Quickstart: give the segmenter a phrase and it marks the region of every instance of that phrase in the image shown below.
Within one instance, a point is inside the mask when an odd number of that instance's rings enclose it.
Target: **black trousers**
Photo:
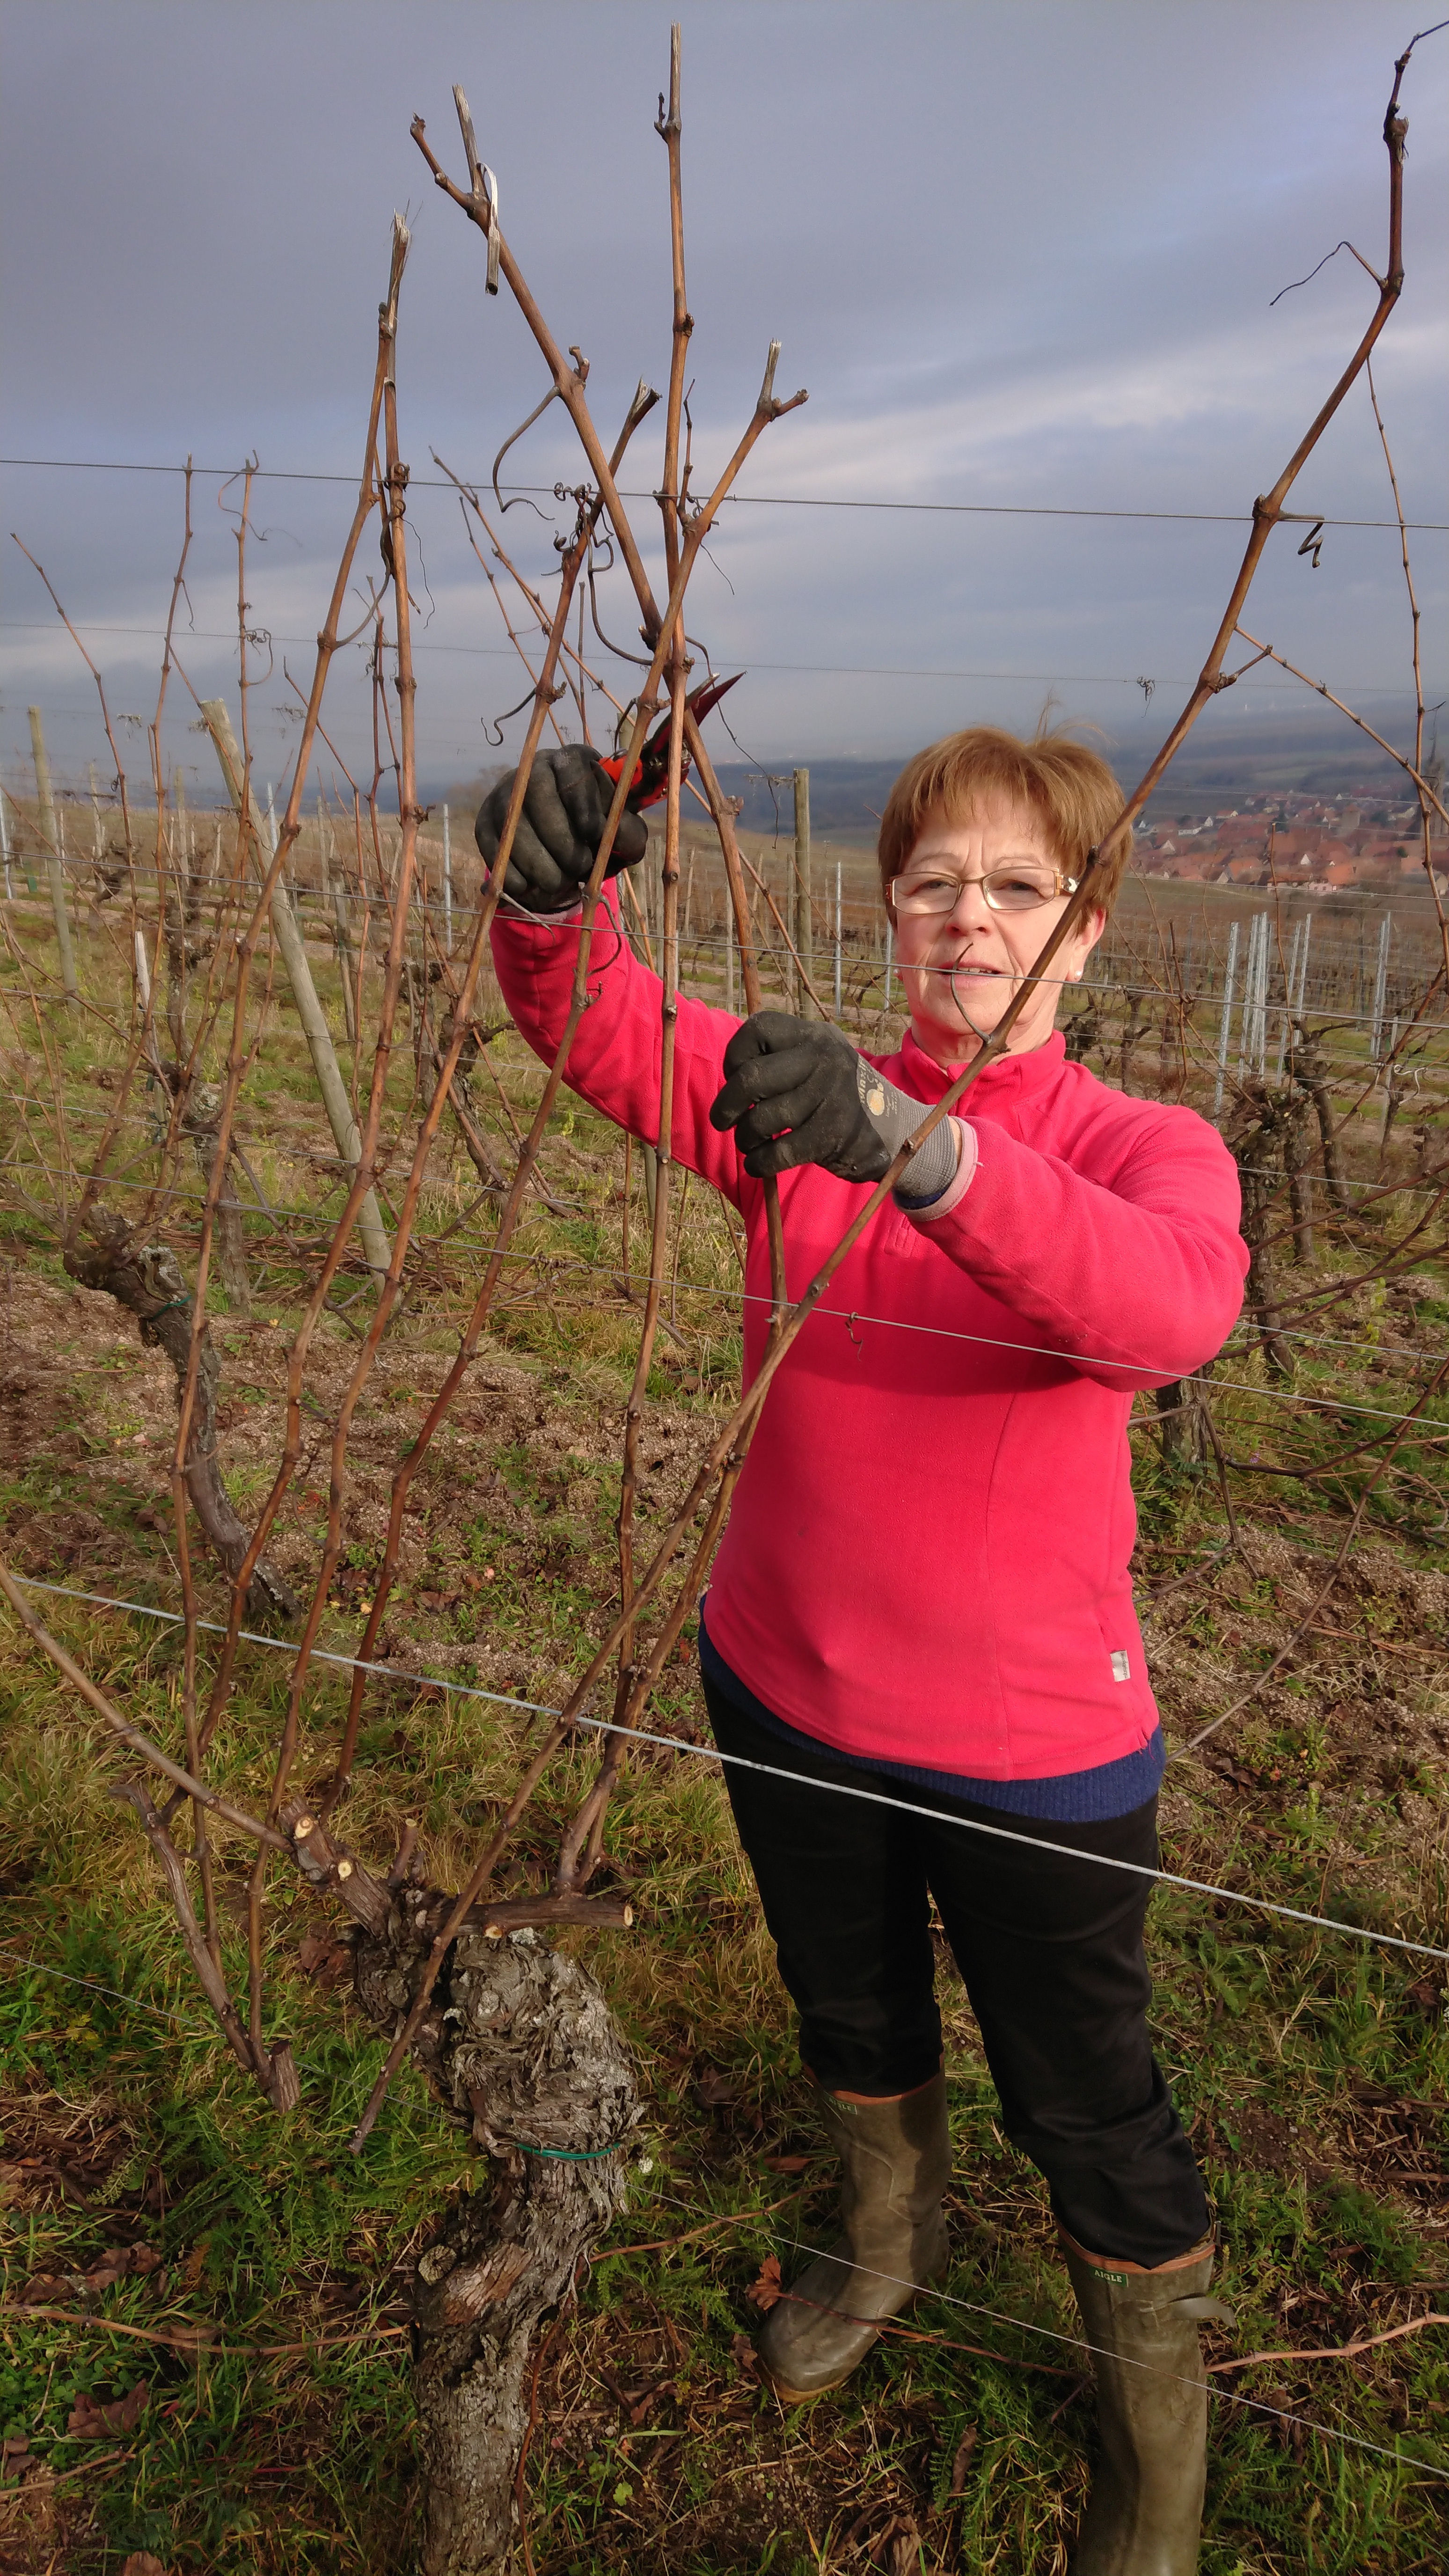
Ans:
[[[933,1895],[976,2016],[1010,2141],[1046,2176],[1057,2217],[1087,2250],[1153,2267],[1184,2253],[1207,2233],[1209,2215],[1195,2162],[1150,2045],[1145,2021],[1152,1991],[1141,1936],[1151,1882],[1091,1862],[1093,1852],[1157,1866],[1156,1797],[1120,1819],[1083,1824],[1040,1823],[939,1795],[795,1746],[757,1724],[705,1678],[705,1696],[719,1749],[791,1773],[790,1781],[723,1766],[741,1842],[753,1868],[783,1979],[801,2018],[801,2057],[826,2089],[880,2097],[911,2090],[936,2072],[942,2045],[927,1901]],[[961,1828],[958,1815],[1073,1847],[1080,1862]],[[830,1793],[829,1781],[934,1809],[941,1821]]]

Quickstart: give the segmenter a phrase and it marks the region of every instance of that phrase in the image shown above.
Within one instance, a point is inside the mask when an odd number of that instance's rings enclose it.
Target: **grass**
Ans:
[[[267,2030],[296,2044],[303,2102],[288,2120],[268,2113],[213,2036],[135,1822],[107,1797],[117,1754],[7,1621],[0,1632],[2,1888],[0,2154],[6,2288],[0,2314],[0,2568],[112,2571],[147,2550],[169,2571],[406,2571],[413,2563],[415,2479],[403,2320],[408,2263],[476,2162],[411,2073],[400,2079],[361,2159],[345,2147],[382,2050],[352,2003],[324,1909],[275,1871],[266,1908]],[[1063,2571],[1085,2487],[1092,2411],[1065,2345],[1072,2321],[1039,2179],[1004,2145],[970,2007],[941,1952],[955,2163],[952,2272],[837,2398],[787,2413],[756,2379],[750,2285],[829,2225],[831,2170],[806,2108],[788,2015],[714,1769],[689,1752],[642,1754],[610,1811],[606,1884],[628,1886],[638,1923],[587,1948],[637,2053],[649,2116],[627,2208],[543,2364],[526,2502],[537,2576],[800,2576],[812,2569]],[[1202,1761],[1173,1763],[1163,1809],[1170,1868],[1449,1947],[1443,1793],[1449,1782],[1449,1594],[1442,1398],[1364,1501],[1379,1452],[1341,1455],[1417,1395],[1449,1328],[1444,1258],[1431,1234],[1407,1283],[1344,1291],[1292,1383],[1323,1406],[1285,1405],[1250,1338],[1220,1362],[1214,1409],[1242,1544],[1230,1546],[1217,1471],[1164,1453],[1148,1418],[1136,1431],[1140,1587],[1158,1694],[1173,1744],[1262,1678],[1305,1621],[1359,1501],[1360,1541],[1329,1601]],[[424,1470],[381,1651],[406,1676],[371,1688],[346,1832],[374,1860],[417,1818],[432,1874],[456,1885],[513,1776],[529,1721],[473,1690],[557,1704],[610,1596],[620,1417],[639,1321],[618,1289],[621,1172],[612,1132],[576,1103],[544,1159],[562,1216],[535,1205],[478,1365]],[[1209,2178],[1239,2330],[1209,2335],[1209,2356],[1339,2345],[1449,2304],[1449,2027],[1440,1965],[1165,1889],[1151,1913],[1157,2042]],[[116,1048],[53,1027],[68,1113],[44,1144],[33,1116],[0,1209],[6,1237],[0,1520],[18,1570],[141,1604],[175,1605],[165,1481],[173,1403],[167,1370],[114,1308],[65,1280],[36,1163],[82,1159]],[[1204,2576],[1426,2576],[1449,2556],[1449,2329],[1431,2326],[1348,2362],[1276,2362],[1216,2377]],[[323,1641],[346,1652],[371,1592],[390,1476],[447,1364],[486,1234],[483,1215],[426,1253],[358,1416],[344,1556]],[[673,1324],[651,1378],[641,1513],[645,1545],[738,1372],[738,1265],[717,1205],[690,1190]],[[221,1316],[224,1463],[243,1509],[267,1483],[304,1268],[257,1220],[254,1322]],[[268,1197],[310,1244],[336,1200],[300,1043],[277,1013],[242,1131]],[[138,1722],[171,1744],[178,1734],[179,1634],[145,1617],[37,1595],[53,1627]],[[295,1582],[316,1564],[327,1470],[322,1435],[356,1340],[341,1316],[319,1334],[307,1453],[274,1553]],[[215,1752],[215,1780],[249,1803],[264,1796],[288,1659],[250,1646]],[[534,1884],[588,1765],[575,1754],[552,1773],[500,1884]],[[344,1699],[335,1669],[308,1695],[298,1777],[323,1775]],[[1363,1220],[1324,1234],[1315,1285],[1356,1275],[1383,1239]],[[656,1711],[685,1737],[704,1732],[688,1630]],[[421,1222],[434,1238],[470,1204],[472,1174],[441,1151]],[[240,1847],[222,1846],[227,1972],[241,1978]],[[509,1037],[492,1054],[520,1117],[537,1094],[530,1061]],[[135,1124],[124,1148],[140,1181],[162,1176],[153,1134]],[[645,1241],[636,1156],[633,1243]]]

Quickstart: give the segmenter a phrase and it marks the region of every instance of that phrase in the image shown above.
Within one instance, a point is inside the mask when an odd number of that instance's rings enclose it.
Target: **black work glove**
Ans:
[[[879,1180],[908,1136],[927,1114],[926,1107],[891,1084],[831,1025],[766,1010],[745,1021],[731,1040],[723,1056],[727,1079],[709,1112],[717,1130],[733,1130],[748,1173],[759,1179],[811,1162],[852,1183]],[[926,1204],[944,1192],[957,1170],[957,1144],[949,1121],[943,1121],[899,1177],[896,1194],[904,1204]]]
[[[614,793],[614,784],[593,747],[572,745],[535,756],[504,881],[505,893],[535,913],[571,909],[592,869]],[[516,773],[512,771],[487,795],[475,819],[475,841],[490,872],[496,858]],[[606,878],[638,863],[646,853],[648,834],[643,818],[625,808],[605,871]]]

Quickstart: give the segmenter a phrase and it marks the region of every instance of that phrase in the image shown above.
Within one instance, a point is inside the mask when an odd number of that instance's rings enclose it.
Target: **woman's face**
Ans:
[[[1009,801],[995,801],[952,821],[938,808],[929,814],[900,875],[903,882],[956,880],[959,890],[949,913],[925,915],[896,910],[896,958],[905,984],[914,1035],[925,1053],[944,1066],[968,1063],[1000,1019],[1070,898],[1061,894],[1029,911],[1010,913],[988,906],[980,880],[988,873],[1023,862],[1034,871],[1060,868],[1038,815]],[[1103,912],[1090,911],[1051,962],[1050,980],[1031,990],[1007,1040],[1008,1051],[1027,1051],[1043,1043],[1053,1029],[1062,983],[1080,980],[1086,960],[1106,924]]]

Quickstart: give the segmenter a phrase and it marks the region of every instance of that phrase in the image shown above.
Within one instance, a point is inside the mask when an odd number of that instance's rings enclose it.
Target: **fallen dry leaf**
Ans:
[[[151,2553],[144,2551],[137,2551],[129,2554],[122,2564],[119,2576],[168,2576],[163,2563]]]
[[[964,2490],[965,2480],[979,2437],[978,2427],[970,2424],[963,2434],[956,2450],[948,2492],[951,2497],[959,2496]]]
[[[877,2562],[892,2576],[916,2576],[921,2564],[920,2535],[914,2522],[908,2515],[897,2519],[887,2530],[880,2545],[883,2552]]]
[[[141,2380],[121,2399],[97,2403],[87,2394],[78,2395],[67,2423],[68,2434],[73,2438],[94,2439],[134,2432],[149,2400],[149,2381]]]
[[[784,2294],[780,2262],[776,2255],[764,2257],[757,2279],[748,2286],[745,2295],[762,2313],[767,2313]]]
[[[325,1990],[334,1987],[350,1975],[352,1967],[352,1953],[350,1948],[338,1940],[330,1930],[305,1933],[298,1944],[298,1959],[303,1971],[314,1978]]]
[[[64,2277],[42,2273],[30,2277],[18,2292],[18,2302],[23,2305],[39,2303],[52,2304],[65,2290],[67,2286]]]
[[[105,2288],[126,2277],[149,2274],[160,2267],[162,2258],[158,2251],[144,2244],[120,2248],[107,2253],[98,2264],[83,2275],[86,2288],[94,2292]]]
[[[628,2388],[601,2362],[598,2366],[600,2376],[626,2415],[632,2428],[637,2429],[642,2426],[653,2407],[664,2396],[673,2392],[674,2382],[667,2377],[651,2387]]]
[[[708,2060],[699,2063],[693,2084],[698,2098],[705,2108],[722,2108],[733,2104],[737,2098],[737,2086],[731,2077]]]

